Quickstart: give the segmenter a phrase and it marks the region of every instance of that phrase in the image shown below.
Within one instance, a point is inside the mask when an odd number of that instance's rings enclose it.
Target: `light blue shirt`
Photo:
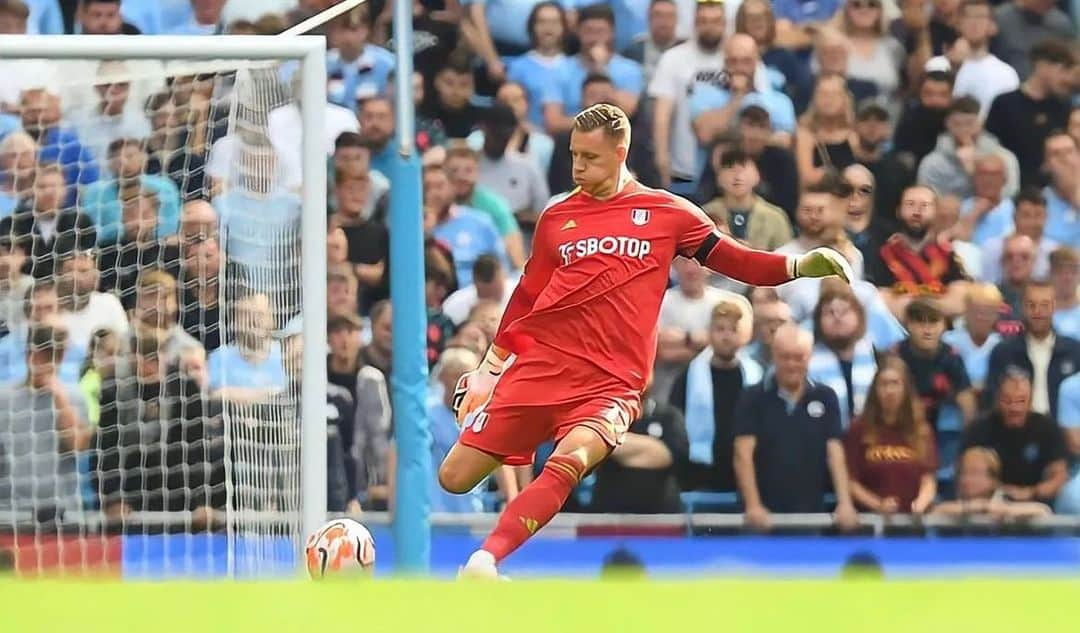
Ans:
[[[27,377],[27,346],[26,332],[13,332],[0,339],[0,385],[25,381]],[[86,349],[70,343],[65,346],[65,353],[60,365],[58,375],[61,381],[66,384],[73,385],[77,384],[80,378],[81,370],[86,357]]]
[[[428,397],[427,414],[432,441],[431,446],[432,465],[438,465],[442,462],[459,437],[460,432],[453,413],[442,401],[441,388]],[[437,468],[433,468],[429,480],[429,492],[432,512],[464,513],[479,512],[483,509],[481,492],[486,480],[468,493],[463,495],[450,494],[444,490],[438,481]]]
[[[1058,421],[1061,426],[1068,429],[1080,428],[1080,372],[1062,381],[1059,387],[1058,410]]]
[[[506,269],[510,270],[503,243],[493,222],[481,212],[469,207],[455,205],[451,210],[447,219],[434,228],[433,236],[451,249],[457,274],[459,287],[465,287],[472,284],[472,270],[474,262],[481,254],[493,254],[499,257]]]
[[[273,389],[284,390],[288,384],[288,379],[284,370],[281,349],[278,342],[272,340],[269,355],[258,364],[253,364],[242,356],[239,348],[234,344],[223,346],[210,353],[207,359],[210,387],[215,390],[226,387],[257,389]]]
[[[296,194],[281,192],[264,197],[249,193],[241,189],[233,189],[218,196],[213,203],[219,215],[226,246],[225,252],[229,259],[248,267],[270,267],[280,258],[283,247],[287,246],[291,238],[299,235],[298,228],[301,211],[301,200]]]
[[[961,357],[972,386],[979,389],[983,388],[988,370],[989,359],[994,347],[1003,339],[999,333],[991,333],[982,346],[977,346],[972,340],[968,331],[963,327],[943,332],[942,341],[952,347]]]
[[[27,24],[27,34],[58,35],[64,33],[63,15],[58,0],[23,0],[29,10],[29,16]]]
[[[135,26],[144,34],[151,35],[163,33],[167,30],[164,25],[181,25],[193,21],[193,11],[190,4],[190,0],[123,0],[121,8],[124,19]]]
[[[521,48],[530,48],[530,42],[527,30],[528,18],[534,7],[541,0],[463,0],[462,5],[482,4],[485,8],[485,14],[489,32],[494,42]],[[559,3],[568,9],[573,9],[577,4],[576,0],[563,0]]]
[[[747,94],[742,100],[742,109],[754,105],[761,107],[769,113],[771,122],[774,130],[782,132],[794,133],[796,124],[796,118],[793,104],[787,95],[778,91],[755,91]],[[708,84],[700,83],[696,85],[690,100],[691,121],[695,120],[708,111],[719,109],[725,107],[731,99],[730,91]]]
[[[342,60],[339,51],[335,49],[328,51],[326,60],[328,80],[328,98],[331,102],[357,111],[357,99],[385,95],[389,78],[394,69],[395,61],[393,53],[376,45],[368,44],[358,58],[350,62]]]
[[[561,67],[557,81],[549,85],[548,95],[544,98],[544,103],[558,103],[562,105],[564,113],[568,115],[576,114],[581,108],[582,85],[589,73],[578,56],[567,59],[566,63]],[[641,94],[644,88],[643,70],[640,64],[615,53],[609,61],[607,68],[603,71],[609,76],[616,89],[637,95]]]
[[[523,55],[506,59],[508,80],[522,85],[526,92],[529,104],[528,116],[530,121],[535,126],[544,126],[543,109],[545,96],[550,92],[549,86],[558,83],[560,70],[568,59],[564,54],[554,58],[546,58],[533,51]]]
[[[635,37],[648,31],[648,13],[650,5],[650,0],[609,0],[608,4],[612,7],[615,18],[615,40],[616,50],[622,51],[632,44]],[[589,2],[582,0],[579,6],[587,6]]]
[[[1043,235],[1058,243],[1075,245],[1080,244],[1080,211],[1070,203],[1061,198],[1053,188],[1048,186],[1044,189],[1043,193],[1046,200],[1047,214],[1047,220]]]
[[[1000,201],[998,205],[984,215],[975,227],[970,240],[974,244],[983,244],[990,240],[1001,239],[1011,234],[1014,230],[1013,218],[1015,211],[1014,201],[1007,198]],[[975,198],[968,198],[963,201],[960,210],[961,217],[965,217],[971,213]]]
[[[98,244],[112,244],[117,242],[123,233],[122,205],[119,199],[119,190],[116,179],[94,183],[85,189],[81,197],[81,210],[98,227]],[[159,202],[158,224],[156,234],[159,239],[178,233],[180,221],[180,196],[176,185],[168,178],[155,175],[144,175],[139,177],[143,188],[156,194]]]
[[[18,197],[13,194],[4,192],[0,192],[0,218],[10,216],[16,208],[18,204]]]
[[[842,3],[838,0],[774,0],[772,8],[777,20],[786,19],[796,24],[807,22],[818,22],[828,20],[838,11]]]
[[[1080,304],[1072,308],[1056,311],[1053,316],[1053,327],[1056,333],[1080,340]]]

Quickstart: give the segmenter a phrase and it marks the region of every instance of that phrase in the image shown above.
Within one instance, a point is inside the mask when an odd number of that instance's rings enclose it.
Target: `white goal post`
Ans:
[[[326,276],[327,272],[327,156],[325,120],[326,86],[325,38],[318,36],[62,36],[5,36],[0,39],[0,60],[41,60],[62,62],[160,60],[168,63],[181,62],[200,69],[200,64],[214,63],[236,68],[286,62],[298,66],[299,80],[292,81],[300,113],[302,143],[288,159],[299,168],[300,216],[299,220],[300,268],[295,281],[295,295],[302,296],[297,314],[302,325],[303,348],[298,411],[300,429],[290,441],[293,450],[299,441],[299,487],[287,493],[298,500],[299,507],[281,508],[272,504],[256,508],[235,507],[235,501],[224,510],[231,529],[248,511],[255,522],[268,519],[290,524],[290,537],[295,545],[303,545],[303,535],[312,532],[326,520],[327,470]],[[105,517],[95,509],[68,513],[68,517],[80,515],[79,524],[86,526],[104,523]],[[0,529],[15,522],[4,518],[5,509],[0,506]]]

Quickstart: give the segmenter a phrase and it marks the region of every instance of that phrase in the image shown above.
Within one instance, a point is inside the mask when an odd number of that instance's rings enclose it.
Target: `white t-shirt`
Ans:
[[[1048,382],[1048,371],[1052,356],[1056,336],[1052,333],[1041,341],[1037,341],[1031,336],[1026,336],[1027,350],[1028,356],[1032,364],[1032,390],[1031,409],[1036,412],[1048,415],[1050,414],[1050,406]]]
[[[991,53],[979,59],[970,59],[964,62],[956,74],[953,92],[954,96],[970,96],[979,101],[981,116],[985,117],[995,97],[1001,94],[1015,90],[1019,87],[1019,78],[1015,69]]]
[[[744,345],[752,337],[752,324],[753,318],[751,305],[747,299],[739,294],[706,285],[703,295],[699,298],[688,298],[679,287],[668,289],[665,293],[661,306],[659,318],[659,327],[677,329],[689,332],[699,332],[709,330],[712,309],[720,303],[725,301],[737,304],[744,313],[739,322],[739,328],[743,336]]]
[[[299,107],[295,102],[272,110],[268,116],[268,134],[272,144],[281,156],[286,157],[287,162],[296,162],[296,169],[300,168],[299,160],[302,153],[302,115]],[[324,120],[326,151],[328,156],[333,156],[336,139],[344,132],[359,132],[358,120],[351,110],[335,104],[327,103]],[[296,179],[301,180],[298,173]]]
[[[68,333],[69,344],[87,349],[93,332],[99,329],[110,329],[123,338],[130,330],[127,316],[118,298],[113,294],[97,292],[93,292],[90,296],[88,303],[83,309],[76,312],[67,312],[62,315],[63,321]]]
[[[471,284],[454,292],[445,299],[442,306],[442,311],[457,326],[462,325],[468,318],[470,312],[478,301],[476,286]],[[521,277],[515,276],[506,280],[501,305],[504,312],[511,296]]]

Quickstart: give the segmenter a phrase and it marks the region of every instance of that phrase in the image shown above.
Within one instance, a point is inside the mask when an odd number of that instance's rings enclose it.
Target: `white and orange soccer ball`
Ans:
[[[306,564],[310,577],[315,580],[331,576],[362,574],[369,574],[373,571],[375,562],[375,544],[372,536],[366,527],[353,519],[342,518],[331,521],[308,537],[305,549]]]

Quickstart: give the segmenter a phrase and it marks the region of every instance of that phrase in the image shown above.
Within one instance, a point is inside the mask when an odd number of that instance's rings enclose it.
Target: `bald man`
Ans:
[[[846,464],[841,439],[843,434],[838,398],[829,387],[808,382],[807,373],[814,339],[809,332],[793,324],[786,324],[777,329],[772,345],[775,374],[743,392],[735,413],[734,467],[739,491],[744,505],[746,525],[757,530],[767,530],[771,524],[770,513],[819,513],[824,511],[824,496],[828,488],[825,473],[830,474],[837,501],[835,522],[843,530],[857,526],[857,516],[850,496]]]
[[[750,105],[760,106],[769,113],[774,132],[780,134],[772,141],[789,145],[796,123],[794,106],[786,94],[774,90],[756,76],[760,69],[760,53],[753,37],[739,33],[729,38],[724,47],[724,68],[727,76],[718,84],[696,87],[690,101],[690,114],[692,126],[700,144],[707,147],[713,144],[719,136],[731,128],[737,114]]]

